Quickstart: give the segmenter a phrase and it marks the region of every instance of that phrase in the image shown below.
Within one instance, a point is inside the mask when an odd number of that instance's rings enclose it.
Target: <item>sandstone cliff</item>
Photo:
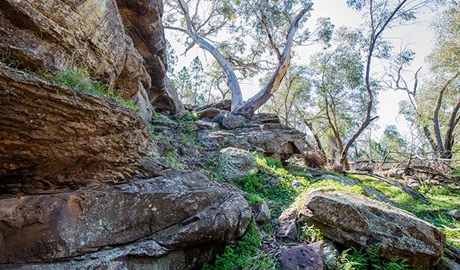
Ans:
[[[175,92],[167,88],[165,83],[166,65],[164,32],[161,25],[162,1],[94,1],[31,0],[29,1],[3,1],[0,15],[0,57],[4,63],[35,72],[49,72],[77,67],[87,69],[91,76],[100,80],[107,84],[109,90],[113,90],[123,98],[132,99],[140,106],[141,113],[150,117],[154,109],[176,113],[182,108]]]

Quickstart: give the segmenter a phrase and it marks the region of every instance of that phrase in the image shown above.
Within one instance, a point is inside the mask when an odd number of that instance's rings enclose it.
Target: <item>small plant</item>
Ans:
[[[179,123],[189,122],[193,122],[199,120],[199,118],[196,113],[192,112],[194,113],[188,113],[184,116],[183,117],[176,120]]]
[[[169,165],[176,168],[183,169],[185,166],[177,161],[176,159],[177,151],[178,150],[174,149],[173,150],[166,152],[165,158],[168,165]]]
[[[301,228],[301,233],[302,239],[306,241],[308,243],[312,243],[323,240],[324,238],[320,230],[314,227],[316,226],[312,225],[310,226],[306,225]]]

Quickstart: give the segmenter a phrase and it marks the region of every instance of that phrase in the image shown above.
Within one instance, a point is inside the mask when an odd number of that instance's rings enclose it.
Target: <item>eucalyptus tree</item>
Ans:
[[[205,0],[178,0],[167,2],[168,11],[166,17],[165,28],[183,33],[188,37],[186,51],[196,44],[213,56],[223,70],[231,94],[232,106],[232,112],[250,118],[256,110],[269,100],[271,96],[279,87],[291,63],[292,52],[294,45],[306,42],[311,37],[311,33],[304,28],[308,15],[312,8],[312,2],[301,0],[278,0],[274,1],[262,0],[219,0],[215,1]],[[244,103],[236,71],[243,76],[250,76],[262,69],[272,69],[271,76],[261,90]],[[328,40],[332,30],[332,24],[327,20],[320,20],[320,30],[314,32],[318,35],[318,40]],[[222,41],[212,41],[213,37],[223,39]]]
[[[401,110],[412,123],[419,125],[428,142],[434,154],[441,158],[447,159],[451,159],[453,155],[453,149],[458,130],[460,119],[460,9],[457,2],[449,6],[437,17],[434,23],[435,37],[435,47],[427,58],[430,65],[429,75],[428,81],[420,86],[416,84],[410,89],[402,78],[397,86],[401,89],[406,90],[410,101],[402,104]]]
[[[339,154],[339,160],[344,150],[345,141],[344,140],[352,135],[352,131],[359,125],[359,117],[365,113],[366,109],[366,101],[361,94],[363,90],[364,76],[364,64],[361,54],[362,42],[364,38],[359,31],[355,31],[345,28],[339,28],[336,32],[334,39],[334,46],[332,49],[315,54],[311,60],[310,67],[313,71],[312,79],[315,91],[316,107],[316,120],[314,124],[316,130],[321,130],[323,138],[327,140],[329,145],[331,158],[336,158],[337,150]],[[343,163],[348,167],[348,161],[346,158]]]
[[[365,20],[362,27],[361,32],[363,36],[362,54],[364,65],[363,83],[360,98],[365,101],[363,115],[358,122],[358,126],[343,145],[340,158],[338,162],[339,168],[343,168],[348,169],[347,159],[348,151],[362,133],[370,125],[372,121],[378,118],[374,112],[377,92],[381,86],[373,77],[373,63],[376,58],[384,59],[391,57],[391,45],[384,37],[384,32],[392,27],[407,23],[415,20],[417,11],[432,1],[426,0],[347,0],[348,6],[358,11],[364,12],[364,16]]]

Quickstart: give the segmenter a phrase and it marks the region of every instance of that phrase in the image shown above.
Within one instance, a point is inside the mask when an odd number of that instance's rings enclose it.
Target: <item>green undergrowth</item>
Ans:
[[[380,251],[378,246],[373,248],[361,249],[357,249],[353,247],[348,249],[344,251],[338,256],[337,265],[333,268],[328,268],[331,270],[365,270],[369,269],[376,270],[409,270],[414,268],[409,267],[405,262],[398,260],[387,260],[379,257],[378,255]]]
[[[276,260],[277,259],[272,256],[259,251],[262,239],[254,222],[252,221],[249,225],[245,233],[241,239],[236,245],[236,247],[226,246],[223,254],[216,257],[214,263],[206,263],[202,269],[207,270],[218,269],[223,270],[246,269],[269,269],[278,270],[279,266]]]
[[[460,190],[455,190],[433,184],[423,183],[418,191],[429,198],[429,202],[415,199],[396,186],[370,176],[350,174],[345,175],[335,174],[331,172],[325,172],[325,176],[315,178],[308,174],[301,167],[289,170],[284,169],[279,160],[258,156],[256,156],[257,170],[251,172],[247,175],[231,181],[246,193],[246,198],[251,205],[259,205],[266,201],[272,214],[271,224],[264,225],[260,229],[273,238],[278,224],[277,219],[285,209],[293,207],[300,209],[304,203],[306,195],[313,190],[336,191],[365,195],[368,187],[378,190],[390,200],[392,205],[412,213],[418,217],[436,226],[446,234],[448,242],[459,248],[458,242],[460,238],[460,223],[445,213],[448,210],[460,209]],[[401,270],[412,269],[403,262],[393,260],[386,260],[378,257],[378,248],[362,250],[350,248],[337,254],[335,270],[362,269],[393,270]],[[324,239],[320,231],[312,226],[304,226],[300,231],[301,242],[310,243]],[[212,269],[274,269],[276,268],[265,268],[249,267],[255,255],[251,255],[252,260],[244,259],[247,263],[243,266],[239,264],[232,264],[229,268],[224,264]],[[213,180],[222,181],[218,173],[219,155],[209,162],[213,164],[210,168]],[[236,254],[228,252],[229,246],[221,257],[230,260]],[[269,256],[270,267],[279,267],[279,263],[273,258]],[[262,263],[265,255],[259,250],[258,261]],[[350,185],[354,181],[358,185]],[[333,175],[328,178],[327,174]],[[346,178],[350,179],[349,183]]]
[[[136,111],[140,108],[131,101],[123,99],[122,97],[116,94],[112,91],[108,91],[106,85],[99,81],[91,79],[87,71],[83,69],[77,68],[73,68],[56,72],[54,81],[59,84],[71,88],[75,90],[93,94],[102,97],[108,97],[122,104],[126,107]]]
[[[296,197],[309,185],[309,179],[305,176],[299,176],[295,175],[283,168],[282,163],[278,160],[265,157],[256,156],[258,170],[247,175],[232,181],[248,194],[247,197],[250,203],[261,204],[264,200],[268,203],[272,216],[276,217],[280,215],[282,211],[295,201]]]

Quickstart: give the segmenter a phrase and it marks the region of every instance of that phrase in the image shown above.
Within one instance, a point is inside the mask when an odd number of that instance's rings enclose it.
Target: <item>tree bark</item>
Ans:
[[[268,101],[271,96],[279,87],[290,65],[292,47],[294,43],[294,37],[299,27],[300,21],[311,8],[312,4],[309,5],[309,6],[301,10],[292,22],[289,28],[288,32],[286,36],[286,43],[278,65],[268,82],[261,91],[251,98],[245,103],[238,107],[231,109],[234,113],[242,115],[247,118],[250,119],[257,109],[258,109]]]
[[[442,102],[444,95],[445,92],[449,86],[460,74],[460,72],[458,72],[444,84],[438,93],[435,110],[434,109],[433,116],[433,127],[435,135],[437,150],[437,151],[442,159],[446,154],[446,150],[443,143],[441,135],[440,127],[439,122],[439,112],[442,105]]]
[[[457,115],[460,109],[460,98],[459,98],[454,108],[453,109],[448,122],[447,129],[445,134],[444,143],[444,153],[441,154],[441,158],[450,159],[452,159],[453,154],[452,150],[454,142],[454,138],[453,134],[455,128],[458,123],[457,118],[458,120]]]

